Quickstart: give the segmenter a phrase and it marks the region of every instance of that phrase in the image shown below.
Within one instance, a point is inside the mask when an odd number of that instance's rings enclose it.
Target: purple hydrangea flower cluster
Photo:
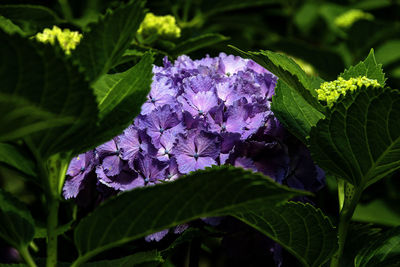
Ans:
[[[214,165],[229,164],[262,172],[279,182],[298,188],[315,191],[323,185],[323,172],[314,165],[306,148],[298,142],[293,141],[275,117],[270,107],[277,79],[274,75],[251,60],[221,53],[218,57],[212,58],[208,56],[200,60],[192,60],[186,56],[180,56],[173,64],[165,58],[163,67],[153,66],[153,82],[147,100],[142,106],[140,115],[135,118],[132,124],[120,135],[93,150],[80,155],[72,160],[67,173],[68,177],[64,187],[64,198],[76,197],[83,188],[86,177],[91,173],[95,173],[98,183],[118,191],[122,191],[172,180],[193,171]]]

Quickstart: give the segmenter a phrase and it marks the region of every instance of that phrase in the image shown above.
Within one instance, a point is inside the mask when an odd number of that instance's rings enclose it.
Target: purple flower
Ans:
[[[190,112],[192,116],[202,116],[206,114],[207,112],[218,104],[218,100],[214,92],[210,91],[204,92],[206,91],[202,91],[197,93],[189,92],[184,95],[178,97],[178,102],[182,104],[183,109]]]
[[[192,130],[185,136],[181,134],[178,138],[178,143],[175,148],[174,152],[178,165],[179,172],[184,174],[200,169],[214,165],[217,165],[216,159],[219,155],[220,151],[219,145],[218,138],[212,135],[207,134],[202,130],[199,134],[196,130]]]
[[[229,77],[230,76],[240,71],[244,71],[246,69],[248,60],[244,59],[241,58],[237,56],[229,55],[229,56],[224,53],[221,53],[219,57],[220,60],[218,69],[219,73],[224,74]]]
[[[147,155],[143,156],[141,155],[136,159],[135,163],[136,169],[137,170],[139,175],[143,180],[145,184],[150,183],[156,183],[160,180],[164,180],[166,177],[166,171],[168,167],[168,163],[161,161],[158,160]]]
[[[122,169],[119,174],[120,175],[114,176],[108,176],[104,170],[103,165],[96,166],[96,172],[99,182],[107,186],[120,191],[130,190],[135,188],[144,186],[145,184],[144,180],[139,176],[137,172],[133,171],[125,164]]]
[[[93,151],[88,151],[90,152],[83,153],[72,159],[70,163],[66,174],[68,176],[65,182],[63,189],[64,197],[67,199],[76,197],[82,188],[84,179],[91,173],[95,166],[96,161],[95,156]]]
[[[133,126],[129,126],[119,138],[120,140],[121,155],[122,159],[128,161],[129,165],[133,168],[133,161],[140,153],[144,153],[152,155],[155,155],[156,150],[152,144],[151,145],[151,140],[144,130],[140,130]]]
[[[177,138],[175,133],[171,131],[166,131],[160,138],[160,147],[158,150],[157,155],[157,159],[161,161],[169,161],[172,156],[172,152],[174,147],[176,143]]]
[[[142,127],[146,130],[147,134],[151,137],[152,142],[155,147],[159,148],[160,137],[166,132],[170,132],[176,135],[177,133],[181,131],[181,127],[176,127],[180,122],[177,114],[173,111],[169,105],[165,105],[160,108],[154,110],[143,119]]]
[[[119,174],[121,170],[123,165],[123,161],[121,159],[120,154],[121,152],[119,147],[117,143],[117,138],[115,138],[111,140],[100,146],[96,148],[96,150],[101,160],[101,165],[105,174],[108,176],[114,176]]]
[[[163,105],[173,102],[177,91],[173,89],[172,85],[172,81],[164,76],[155,76],[155,80],[153,79],[152,87],[147,100],[142,106],[141,114],[147,114],[156,108]],[[157,77],[161,77],[158,80]]]
[[[291,141],[290,135],[278,121],[271,110],[271,100],[277,79],[274,75],[253,61],[222,53],[218,57],[212,58],[208,56],[199,60],[192,60],[186,55],[181,56],[173,63],[164,58],[162,67],[153,66],[153,82],[146,102],[142,105],[141,113],[121,135],[98,147],[86,164],[92,170],[96,170],[97,182],[104,186],[120,191],[127,190],[140,186],[147,186],[163,181],[172,181],[183,175],[193,171],[214,165],[229,164],[264,173],[277,181],[294,187],[314,190],[323,184],[323,174],[318,167],[314,165],[305,148],[300,148]],[[69,174],[64,190],[66,196],[71,197],[76,196],[82,186],[82,182],[88,174],[84,172]]]

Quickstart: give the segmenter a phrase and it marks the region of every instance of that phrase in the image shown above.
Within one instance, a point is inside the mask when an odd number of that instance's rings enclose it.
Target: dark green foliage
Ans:
[[[366,245],[356,257],[354,263],[354,267],[367,267],[390,266],[398,266],[400,263],[400,227],[396,227],[386,232],[372,242]]]
[[[225,166],[220,166],[190,174],[174,182],[152,187],[141,188],[124,193],[113,199],[109,200],[80,222],[75,231],[75,242],[80,255],[78,262],[86,260],[103,251],[158,231],[202,217],[219,216],[240,212],[248,206],[256,207],[273,206],[295,196],[307,194],[307,193],[291,189],[281,186],[265,176],[252,172]],[[134,219],[130,216],[134,215]]]
[[[375,79],[383,88],[385,85],[385,76],[382,69],[382,65],[376,62],[373,49],[372,48],[367,58],[356,65],[351,67],[343,72],[340,76],[346,80],[351,79],[349,78],[364,76],[370,79]]]
[[[78,196],[79,203],[87,206],[78,208],[74,201],[61,201],[59,196],[67,164],[72,156],[90,149],[120,134],[139,113],[152,81],[152,63],[160,65],[164,56],[172,60],[184,53],[195,59],[232,52],[226,45],[227,39],[241,55],[254,60],[279,77],[271,109],[287,130],[309,147],[317,164],[330,174],[348,181],[338,196],[349,201],[364,189],[363,196],[353,215],[345,214],[352,205],[345,202],[340,221],[344,218],[375,224],[358,225],[350,223],[339,267],[400,266],[399,200],[400,138],[400,80],[399,25],[400,4],[398,0],[325,1],[227,0],[130,1],[98,0],[23,1],[42,5],[16,4],[11,0],[6,0],[0,6],[0,168],[0,186],[6,188],[18,180],[23,185],[13,191],[27,206],[0,188],[0,240],[18,249],[29,265],[28,245],[38,246],[38,252],[31,251],[39,266],[45,265],[46,250],[48,238],[59,238],[59,266],[79,265],[86,266],[173,266],[200,264],[196,257],[213,259],[212,264],[225,265],[215,254],[221,253],[222,239],[230,233],[210,225],[204,226],[200,220],[192,222],[190,228],[173,240],[173,234],[169,234],[160,242],[146,243],[141,238],[149,234],[202,217],[230,215],[251,226],[281,245],[297,259],[284,258],[284,266],[327,266],[337,247],[337,231],[325,214],[335,219],[338,214],[335,194],[324,190],[311,199],[315,206],[286,200],[311,194],[282,186],[261,175],[231,167],[214,168],[190,174],[177,181],[123,193],[110,199],[93,210],[88,203],[96,200]],[[327,110],[318,102],[315,91],[324,80],[334,80],[343,68],[348,68],[339,76],[345,79],[362,76],[377,80],[384,88],[364,88],[340,98],[332,110]],[[80,31],[85,36],[69,57],[57,46],[39,44],[32,36],[54,25]],[[147,11],[160,15],[173,14],[181,31],[181,37],[175,39],[158,36],[143,37],[136,32]],[[360,9],[372,16],[360,19],[347,27],[339,26],[335,20],[350,9]],[[312,77],[290,58],[305,60],[314,67]],[[53,224],[53,234],[48,233],[44,222],[49,214],[60,221]],[[59,202],[61,210],[50,211],[49,206]],[[359,62],[372,47],[376,50],[376,60],[372,49],[365,61]],[[100,253],[94,262],[83,263]],[[213,239],[213,246],[207,247],[207,241]],[[379,62],[385,64],[386,77]],[[31,212],[39,226],[35,228]],[[380,179],[393,175],[390,181]],[[266,256],[262,266],[270,260]],[[76,248],[72,243],[74,233]]]
[[[0,79],[2,80],[0,98],[0,123],[8,127],[1,127],[0,134],[0,140],[11,140],[37,133],[35,140],[35,147],[44,155],[48,155],[64,149],[68,149],[75,144],[70,137],[80,138],[86,134],[82,130],[79,137],[76,131],[93,124],[97,114],[97,110],[94,96],[82,73],[67,59],[60,52],[56,51],[50,46],[37,44],[30,40],[14,35],[10,35],[0,32],[0,50],[2,61],[2,70],[0,74]]]
[[[331,112],[312,129],[310,143],[314,160],[323,168],[346,180],[354,185],[365,187],[370,185],[400,168],[400,112],[398,108],[400,104],[400,92],[396,90],[377,88],[362,88],[352,94],[348,93],[341,101],[335,105]]]
[[[6,164],[6,165],[15,169],[29,176],[35,177],[37,176],[36,167],[34,162],[21,148],[16,145],[9,144],[5,143],[0,143],[0,163]]]
[[[28,209],[19,201],[10,194],[0,189],[0,237],[6,241],[9,244],[18,249],[26,248],[33,239],[35,230],[34,225],[33,219]]]
[[[206,34],[191,38],[182,42],[182,43],[177,44],[171,51],[168,51],[171,55],[176,56],[183,54],[187,54],[193,51],[224,41],[230,39],[222,35],[218,34],[208,33],[210,34]]]
[[[113,11],[108,11],[107,14],[96,23],[89,25],[90,31],[84,34],[84,37],[75,51],[72,55],[83,68],[90,81],[96,81],[102,75],[107,73],[120,59],[134,37],[139,26],[144,17],[144,2],[140,0],[129,1],[128,5],[124,5]]]
[[[31,35],[37,32],[46,27],[51,27],[63,21],[54,11],[46,7],[41,5],[17,4],[8,4],[4,5],[0,5],[0,14],[6,18],[9,19],[23,29],[26,33]]]
[[[129,256],[123,258],[112,260],[106,260],[87,263],[86,263],[81,266],[86,267],[104,267],[125,266],[136,266],[140,264],[147,263],[153,263],[155,267],[156,266],[160,263],[164,262],[162,257],[161,257],[160,253],[154,250],[154,251],[139,252]]]
[[[293,134],[305,143],[308,143],[307,139],[311,130],[311,127],[315,126],[319,120],[324,118],[324,114],[315,109],[294,89],[281,80],[278,81],[272,101],[272,109],[281,123]]]
[[[299,259],[303,266],[320,266],[329,260],[337,248],[337,243],[336,230],[328,218],[320,210],[309,204],[305,204],[300,202],[289,202],[276,207],[268,206],[261,210],[255,209],[253,212],[251,208],[246,209],[245,213],[236,213],[234,216],[258,230],[277,242]]]

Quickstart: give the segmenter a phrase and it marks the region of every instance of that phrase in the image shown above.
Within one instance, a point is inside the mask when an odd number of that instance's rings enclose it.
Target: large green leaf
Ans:
[[[63,22],[54,11],[44,6],[37,5],[15,4],[11,4],[9,5],[0,5],[0,14],[5,17],[9,19],[20,27],[29,34],[33,34],[37,32],[46,27],[50,27],[61,22]]]
[[[396,227],[388,231],[378,238],[374,239],[374,241],[362,249],[360,253],[356,257],[354,261],[354,267],[369,267],[394,266],[399,266],[400,262],[400,227]]]
[[[349,93],[333,107],[332,111],[311,130],[310,141],[313,158],[319,166],[356,186],[360,185],[367,186],[390,174],[400,168],[400,92],[396,90],[377,88],[367,88],[363,87],[353,93]]]
[[[311,131],[311,127],[315,126],[320,119],[324,118],[324,115],[320,112],[312,107],[297,91],[281,80],[279,80],[275,88],[275,94],[272,99],[272,104],[271,108],[275,115],[284,126],[287,129],[304,143],[308,143],[307,139]]]
[[[290,202],[276,207],[272,206],[265,207],[262,211],[257,210],[253,211],[249,208],[246,213],[234,214],[235,217],[250,225],[280,244],[296,257],[304,266],[315,267],[320,266],[327,262],[337,249],[337,242],[336,231],[329,219],[320,210],[309,204],[305,204],[300,202]]]
[[[225,215],[240,211],[250,204],[256,207],[275,205],[291,198],[296,195],[303,195],[307,193],[285,187],[260,174],[238,168],[226,166],[221,166],[195,172],[170,183],[162,184],[150,187],[140,188],[122,194],[104,203],[91,214],[80,222],[75,231],[75,243],[80,255],[75,264],[81,263],[103,251],[158,231],[202,217]]]
[[[149,93],[152,80],[152,66],[153,58],[151,54],[147,53],[142,58],[135,66],[122,73],[106,75],[102,76],[93,86],[98,101],[99,117],[98,123],[87,136],[87,138],[82,139],[80,143],[82,151],[93,147],[109,140],[119,134],[132,123],[133,119],[139,114],[142,104],[145,102],[147,94]]]
[[[183,54],[187,54],[196,50],[224,41],[228,40],[229,38],[222,35],[220,34],[208,33],[199,36],[188,39],[181,43],[177,44],[175,48],[173,50],[169,51],[169,54],[176,56]]]
[[[284,81],[288,86],[294,89],[314,108],[322,112],[324,109],[318,101],[316,97],[315,85],[312,78],[308,76],[301,68],[298,64],[297,64],[290,58],[282,54],[276,53],[271,51],[263,50],[259,52],[245,52],[235,47],[230,46],[242,55],[249,58],[253,60],[274,74],[280,79]]]
[[[111,260],[106,260],[86,263],[82,266],[87,267],[104,267],[125,266],[136,266],[140,264],[153,262],[155,263],[159,263],[163,262],[163,259],[159,251],[153,250],[154,251],[139,252],[129,256],[124,257],[119,259]]]
[[[365,76],[370,79],[376,79],[379,84],[383,87],[384,87],[385,83],[385,76],[382,69],[382,65],[381,64],[377,64],[374,54],[374,50],[372,48],[367,58],[356,65],[351,67],[343,72],[343,73],[339,76],[347,80],[353,77]]]
[[[35,230],[34,225],[33,219],[28,209],[20,202],[10,194],[0,189],[0,238],[4,239],[8,243],[17,249],[26,248],[29,243],[33,240]]]
[[[31,176],[35,177],[37,175],[34,161],[18,146],[5,143],[0,143],[0,162],[12,167],[25,174]]]
[[[144,17],[144,1],[140,0],[134,0],[125,5],[122,5],[114,11],[108,11],[107,14],[96,23],[89,25],[91,31],[84,33],[84,37],[72,55],[84,69],[90,81],[94,81],[104,74],[118,62],[134,37],[138,28]]]
[[[9,140],[23,137],[36,133],[35,144],[42,155],[50,154],[61,149],[62,146],[67,147],[73,145],[74,139],[80,139],[79,134],[84,135],[84,131],[77,133],[83,127],[90,128],[90,123],[95,123],[97,116],[97,107],[93,93],[83,75],[78,70],[63,54],[49,46],[40,44],[16,35],[10,35],[0,32],[0,55],[2,59],[0,67],[0,78],[1,82],[0,89],[0,123],[6,127],[0,127],[0,140]]]

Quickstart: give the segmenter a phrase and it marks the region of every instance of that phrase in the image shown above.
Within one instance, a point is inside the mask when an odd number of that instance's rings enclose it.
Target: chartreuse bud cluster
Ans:
[[[144,19],[139,28],[138,33],[144,36],[149,36],[153,34],[156,34],[162,37],[171,38],[179,38],[181,33],[181,29],[176,25],[176,21],[174,17],[170,15],[162,16],[157,16],[152,13],[147,13]]]
[[[348,28],[352,26],[356,21],[363,20],[373,20],[373,15],[371,14],[358,9],[352,9],[350,10],[349,10],[337,17],[336,18],[334,22],[338,27],[344,28]]]
[[[321,101],[326,102],[328,107],[332,107],[333,105],[341,95],[345,95],[349,91],[354,91],[362,86],[371,87],[381,87],[377,80],[368,78],[364,76],[363,77],[359,77],[353,78],[346,80],[340,77],[336,80],[329,82],[325,82],[321,84],[320,88],[316,90],[318,95],[318,99]]]
[[[53,46],[57,40],[61,47],[65,52],[67,55],[71,55],[71,50],[74,50],[79,43],[83,35],[76,31],[72,31],[68,29],[63,29],[63,30],[56,26],[52,26],[54,27],[52,29],[46,28],[43,32],[39,33],[37,33],[35,37],[37,41],[45,43],[49,43]]]

